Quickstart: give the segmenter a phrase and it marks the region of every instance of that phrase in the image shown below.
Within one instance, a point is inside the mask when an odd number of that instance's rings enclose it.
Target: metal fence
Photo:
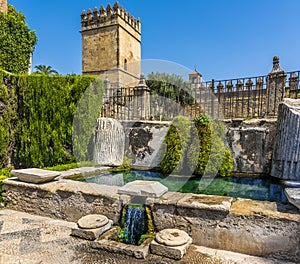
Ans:
[[[214,80],[202,83],[185,86],[180,96],[169,91],[164,93],[163,91],[159,93],[145,89],[139,92],[139,87],[120,88],[116,89],[111,88],[105,92],[102,113],[102,117],[111,117],[122,120],[137,120],[141,119],[166,120],[171,120],[178,115],[186,115],[194,118],[204,113],[208,114],[217,119],[238,118],[252,118],[275,117],[277,113],[278,104],[285,98],[292,98],[296,99],[300,97],[299,89],[299,83],[300,71],[285,72],[280,69],[274,69],[270,74],[263,76],[250,77],[225,80]]]

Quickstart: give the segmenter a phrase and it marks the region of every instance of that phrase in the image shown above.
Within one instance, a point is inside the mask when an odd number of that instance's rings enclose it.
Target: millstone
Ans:
[[[102,215],[95,214],[91,214],[83,217],[79,219],[77,223],[80,228],[87,229],[93,229],[102,227],[107,224],[109,220],[108,219],[106,216]]]
[[[181,230],[177,229],[165,229],[156,234],[155,240],[160,244],[162,244],[168,246],[175,246],[173,247],[180,246],[186,244],[189,240],[190,239],[189,235],[185,232]]]

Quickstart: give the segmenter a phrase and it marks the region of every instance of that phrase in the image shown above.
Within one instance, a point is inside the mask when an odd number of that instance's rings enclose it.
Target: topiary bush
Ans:
[[[212,120],[208,115],[203,114],[198,117],[194,120],[195,127],[196,127],[199,140],[199,151],[196,168],[194,173],[197,175],[201,175],[205,174],[209,176],[218,174],[222,176],[229,176],[233,168],[233,160],[230,152],[228,148],[224,145],[225,133],[225,127],[223,123]]]
[[[190,140],[190,136],[191,122],[187,117],[182,116],[178,116],[174,118],[174,119],[168,131],[164,142],[166,150],[166,154],[160,164],[163,173],[166,174],[174,173],[175,174],[187,174],[186,160],[186,156],[188,145]]]
[[[225,134],[225,127],[221,122],[217,122],[211,119],[211,117],[207,115],[201,115],[194,120],[194,126],[187,117],[180,116],[175,118],[169,129],[164,142],[166,151],[163,159],[160,164],[162,172],[165,174],[191,175],[192,173],[199,176],[203,175],[210,176],[218,174],[222,176],[230,176],[233,166],[233,160],[230,151],[224,144]]]

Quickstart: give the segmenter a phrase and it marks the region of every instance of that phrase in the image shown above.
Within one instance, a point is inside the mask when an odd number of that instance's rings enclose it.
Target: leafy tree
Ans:
[[[26,24],[25,20],[25,16],[21,13],[16,11],[14,7],[8,4],[8,13],[0,13],[0,68],[12,73],[27,73],[30,63],[30,58],[37,40],[35,32],[30,30]]]
[[[151,72],[153,73],[148,74],[146,82],[147,86],[150,88],[152,96],[152,104],[151,109],[156,109],[156,105],[164,105],[166,109],[169,114],[174,113],[175,116],[180,114],[179,109],[171,109],[172,105],[176,102],[178,106],[183,106],[191,104],[195,102],[191,89],[190,84],[186,81],[180,76],[173,74],[161,73],[157,72],[155,73]],[[173,104],[171,102],[172,100]]]
[[[58,75],[58,72],[51,67],[52,66],[41,65],[37,65],[34,67],[36,70],[37,71],[33,73],[36,73],[46,75]]]

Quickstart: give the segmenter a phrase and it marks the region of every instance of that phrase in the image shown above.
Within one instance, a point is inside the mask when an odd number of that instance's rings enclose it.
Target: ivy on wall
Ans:
[[[12,73],[23,73],[27,72],[30,64],[30,57],[34,49],[34,45],[36,44],[37,40],[35,32],[29,29],[25,22],[25,16],[21,13],[16,11],[14,7],[8,4],[8,13],[0,13],[0,68]]]
[[[95,81],[95,77],[79,76],[66,76],[20,75],[7,75],[2,72],[1,78],[3,81],[0,87],[1,89],[0,100],[5,106],[4,111],[0,115],[0,131],[2,131],[0,138],[0,165],[3,167],[9,164],[10,159],[12,159],[12,165],[17,168],[53,166],[59,164],[74,162],[75,160],[72,147],[73,119],[77,108],[77,104],[85,91],[90,87],[94,87]],[[103,87],[102,82],[98,79],[97,84],[100,99],[103,93]],[[88,116],[85,117],[86,122],[90,122]],[[99,103],[100,110],[102,100]],[[87,130],[86,135],[90,138]]]

